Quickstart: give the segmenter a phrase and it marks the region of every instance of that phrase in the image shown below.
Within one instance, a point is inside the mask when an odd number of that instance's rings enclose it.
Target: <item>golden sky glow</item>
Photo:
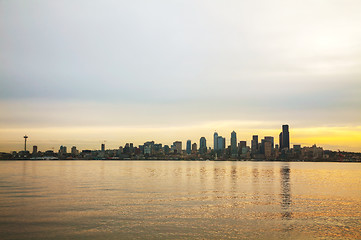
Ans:
[[[174,141],[179,140],[183,141],[185,148],[185,142],[189,139],[199,144],[199,138],[205,136],[207,140],[207,147],[213,147],[213,131],[216,130],[221,135],[226,138],[227,144],[230,144],[230,138],[231,128],[225,124],[222,128],[218,128],[213,130],[207,126],[192,126],[160,128],[145,128],[129,127],[125,128],[103,127],[79,128],[47,128],[25,129],[4,129],[0,130],[0,151],[22,150],[24,141],[22,137],[24,133],[29,134],[28,146],[37,145],[40,151],[52,149],[58,150],[61,144],[69,148],[74,145],[81,149],[99,149],[101,143],[105,142],[107,149],[115,149],[120,146],[124,146],[126,142],[132,142],[136,145],[142,144],[146,141],[153,140],[157,142],[170,145]],[[293,128],[291,124],[290,129],[290,138],[291,144],[300,144],[303,146],[311,146],[315,144],[331,150],[342,150],[360,152],[361,140],[361,126],[351,128],[345,127]],[[258,134],[260,139],[266,136],[274,136],[276,145],[278,142],[278,135],[281,129],[234,129],[237,133],[238,141],[245,140],[249,146],[253,134]]]

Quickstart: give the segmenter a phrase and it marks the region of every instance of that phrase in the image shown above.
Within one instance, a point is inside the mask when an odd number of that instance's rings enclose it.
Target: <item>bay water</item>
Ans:
[[[0,161],[0,239],[361,239],[361,163],[270,162],[234,161]]]

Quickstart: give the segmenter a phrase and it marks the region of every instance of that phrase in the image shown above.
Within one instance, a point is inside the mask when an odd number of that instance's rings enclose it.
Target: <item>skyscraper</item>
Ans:
[[[258,135],[253,135],[253,137],[251,143],[251,149],[252,153],[257,153],[258,151]]]
[[[234,130],[231,134],[231,153],[233,157],[237,156],[238,155],[237,142],[237,138],[236,133]]]
[[[71,154],[74,156],[75,156],[79,153],[78,152],[76,148],[76,146],[72,146],[71,150]]]
[[[200,154],[205,154],[207,151],[206,139],[205,137],[201,137],[200,140],[200,146],[199,150]]]
[[[283,136],[282,131],[279,135],[279,149],[281,149],[281,151],[283,147],[282,138],[282,134]]]
[[[103,144],[105,143],[101,144],[101,151],[104,152],[105,150],[105,144]]]
[[[225,138],[221,137],[223,136],[218,136],[217,139],[217,147],[216,151],[219,151],[217,152],[222,153],[225,148]]]
[[[218,150],[218,134],[216,131],[214,134],[214,150]]]
[[[191,140],[187,140],[186,149],[187,154],[191,154],[191,147],[192,143],[191,145]]]
[[[267,141],[271,142],[271,146],[273,150],[274,148],[274,137],[270,136],[266,136],[265,135],[264,140]]]
[[[38,150],[36,149],[38,149],[36,145],[34,145],[33,148],[33,153],[32,151],[33,156],[35,154],[37,154]]]
[[[173,145],[175,150],[177,154],[182,154],[182,142],[180,141],[177,141],[173,142]]]
[[[279,141],[280,145],[280,149],[282,150],[283,149],[288,149],[290,148],[289,131],[289,126],[287,125],[282,125],[282,132],[280,134],[280,140],[279,138],[280,142]]]
[[[197,143],[193,143],[192,146],[192,154],[196,154],[197,152]]]

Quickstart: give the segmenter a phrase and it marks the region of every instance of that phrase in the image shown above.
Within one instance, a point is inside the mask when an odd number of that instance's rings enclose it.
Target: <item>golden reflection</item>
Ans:
[[[286,164],[283,164],[280,171],[281,175],[281,200],[282,214],[282,218],[285,219],[290,219],[292,218],[291,205],[291,194],[290,175],[290,168],[289,163],[284,163]]]

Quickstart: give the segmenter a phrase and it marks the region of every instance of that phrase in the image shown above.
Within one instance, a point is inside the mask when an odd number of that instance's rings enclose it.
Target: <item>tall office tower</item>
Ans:
[[[37,154],[38,150],[36,149],[38,149],[36,145],[33,146],[33,150],[32,154]]]
[[[274,148],[274,137],[270,136],[265,136],[264,139],[266,141],[271,142],[271,146],[273,150]]]
[[[173,145],[175,150],[177,154],[182,154],[182,142],[180,141],[175,141],[177,142],[173,142]]]
[[[244,154],[247,153],[247,145],[246,141],[240,141],[238,145],[238,150],[240,154]]]
[[[247,142],[245,141],[240,141],[238,145],[239,149],[246,148],[247,146]]]
[[[65,146],[60,146],[60,148],[58,152],[60,154],[66,154],[67,152],[67,147]]]
[[[283,136],[282,131],[279,135],[279,149],[281,149],[282,151],[283,146],[282,148],[283,145],[282,140],[283,142],[282,137],[283,137],[282,134]]]
[[[105,150],[105,144],[103,144],[105,143],[101,144],[101,151],[104,152]]]
[[[155,142],[153,141],[148,141],[144,143],[144,148],[143,148],[144,150],[146,146],[148,149],[150,149],[152,155],[154,152],[154,146]]]
[[[253,135],[253,137],[251,143],[251,149],[252,153],[257,153],[258,151],[258,135]]]
[[[193,143],[192,146],[192,152],[193,154],[197,153],[197,143]]]
[[[236,133],[234,130],[231,134],[231,152],[232,156],[236,156],[238,155],[237,142],[237,138]]]
[[[130,143],[130,153],[134,153],[134,144],[132,143]]]
[[[71,150],[71,154],[74,156],[77,155],[78,152],[77,151],[76,146],[72,146]]]
[[[170,151],[170,147],[168,145],[164,145],[163,150],[164,150],[164,154],[167,155],[168,155]]]
[[[264,142],[263,149],[265,157],[268,159],[271,157],[272,153],[272,143],[270,141],[266,141],[266,139]]]
[[[186,149],[187,154],[191,154],[191,140],[187,140]]]
[[[290,148],[289,131],[289,126],[287,125],[282,125],[282,132],[280,134],[279,139],[280,147],[281,151],[283,149],[288,149]]]
[[[207,151],[206,138],[205,137],[201,137],[200,140],[200,146],[199,150],[200,154],[204,154],[208,152]]]
[[[225,149],[225,138],[221,137],[223,136],[218,136],[217,139],[217,149],[215,150],[222,151]]]
[[[214,134],[214,150],[218,150],[218,134],[216,131]]]
[[[283,135],[282,133],[283,138],[282,136],[283,140],[283,147],[289,149],[290,147],[289,132],[289,126],[287,125],[282,125],[282,129]]]

